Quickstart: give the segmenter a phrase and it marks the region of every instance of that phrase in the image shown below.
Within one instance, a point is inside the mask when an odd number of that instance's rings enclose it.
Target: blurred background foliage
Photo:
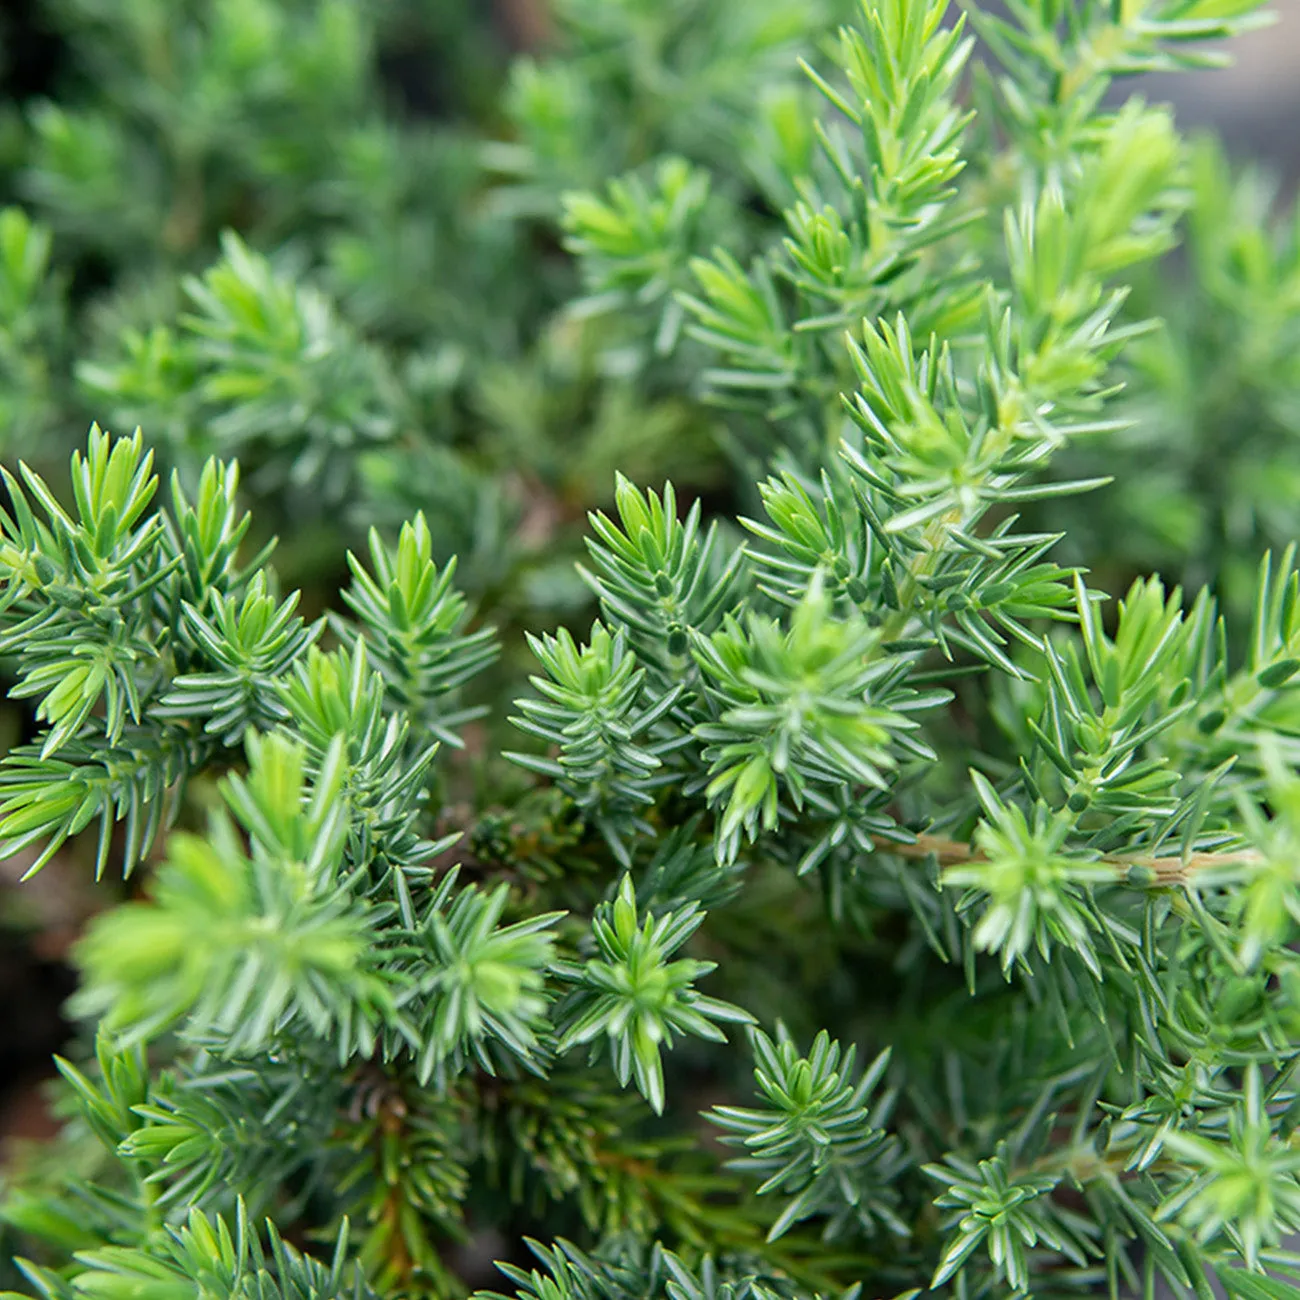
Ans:
[[[773,448],[736,446],[735,429],[668,374],[690,256],[723,244],[738,260],[781,237],[786,195],[770,159],[808,155],[813,143],[796,105],[811,92],[793,57],[846,17],[847,0],[679,0],[656,6],[601,0],[499,0],[495,6],[406,0],[35,0],[6,6],[0,29],[0,451],[57,475],[92,417],[118,432],[139,425],[188,478],[211,452],[239,456],[255,519],[282,537],[277,562],[285,582],[334,588],[343,541],[355,545],[371,522],[391,527],[423,507],[432,522],[436,557],[460,556],[459,582],[477,598],[534,624],[585,599],[564,554],[585,511],[611,500],[615,469],[642,483],[672,474],[685,496],[729,506],[736,457],[764,468]],[[1206,142],[1194,169],[1187,253],[1146,278],[1134,316],[1160,315],[1168,326],[1132,353],[1127,378],[1137,433],[1104,435],[1071,456],[1061,473],[1102,468],[1125,486],[1078,504],[1079,520],[1053,520],[1092,558],[1109,551],[1118,572],[1158,570],[1200,583],[1227,570],[1230,602],[1259,549],[1289,537],[1298,469],[1286,454],[1300,421],[1295,336],[1300,309],[1300,240],[1275,182]],[[563,237],[565,195],[626,175],[656,191],[655,229],[641,232],[658,265],[633,276],[640,299],[662,304],[652,338],[609,310],[617,281],[584,297]],[[1194,77],[1174,89],[1195,106],[1208,83]],[[589,281],[603,250],[581,247]],[[626,268],[629,248],[606,249]]]

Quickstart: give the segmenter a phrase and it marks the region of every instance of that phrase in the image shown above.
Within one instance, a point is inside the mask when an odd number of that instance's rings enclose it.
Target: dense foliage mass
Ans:
[[[1220,59],[1220,40],[1262,19],[1255,0],[1021,0],[949,14],[946,0],[554,0],[541,49],[503,71],[479,7],[382,0],[46,0],[22,30],[49,55],[39,95],[15,59],[0,139],[0,291],[0,632],[15,741],[0,764],[0,856],[36,872],[95,875],[104,905],[76,944],[75,1034],[58,1065],[59,1138],[12,1153],[0,1193],[8,1285],[48,1300],[516,1296],[540,1300],[1155,1294],[1298,1300],[1300,1210],[1300,572],[1293,546],[1300,495],[1300,222],[1123,79]]]

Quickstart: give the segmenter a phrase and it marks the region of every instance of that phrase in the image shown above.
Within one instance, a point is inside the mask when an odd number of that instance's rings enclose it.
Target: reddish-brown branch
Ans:
[[[1249,851],[1222,852],[1195,852],[1184,856],[1157,857],[1141,855],[1107,855],[1102,860],[1114,866],[1118,878],[1125,878],[1134,867],[1147,869],[1154,873],[1154,883],[1163,886],[1182,884],[1197,870],[1234,863],[1258,862],[1259,854]],[[910,859],[935,858],[941,868],[986,860],[983,853],[968,843],[939,836],[920,834],[911,843],[899,843],[881,836],[873,837],[877,849]]]

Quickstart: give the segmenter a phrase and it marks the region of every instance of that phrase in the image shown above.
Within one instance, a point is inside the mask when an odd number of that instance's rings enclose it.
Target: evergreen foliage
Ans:
[[[36,872],[94,874],[105,903],[75,945],[74,1028],[53,1094],[61,1135],[11,1158],[0,1191],[7,1285],[47,1299],[518,1297],[588,1300],[1146,1295],[1300,1298],[1300,1156],[1300,715],[1300,594],[1290,439],[1299,418],[1300,228],[1209,142],[1185,143],[1167,110],[1123,93],[1129,75],[1215,63],[1222,40],[1264,19],[1255,0],[1017,0],[951,12],[946,0],[554,0],[547,49],[500,68],[475,8],[389,0],[49,0],[37,9],[63,53],[52,99],[14,99],[0,134],[0,292],[0,652],[21,733],[0,762],[0,854]],[[432,119],[383,72],[399,48],[444,51],[451,106]]]

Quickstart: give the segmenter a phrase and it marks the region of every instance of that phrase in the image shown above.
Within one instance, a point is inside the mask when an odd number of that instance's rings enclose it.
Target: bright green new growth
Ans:
[[[796,1221],[827,1213],[826,1239],[844,1234],[849,1223],[871,1232],[878,1224],[905,1237],[909,1230],[893,1211],[898,1196],[890,1187],[904,1163],[898,1141],[885,1131],[895,1097],[886,1095],[869,1111],[866,1105],[888,1066],[889,1050],[882,1052],[858,1081],[853,1083],[855,1049],[845,1052],[822,1031],[807,1058],[800,1058],[787,1036],[775,1043],[760,1031],[751,1032],[757,1089],[772,1106],[762,1110],[728,1106],[716,1108],[708,1117],[726,1132],[725,1143],[746,1148],[751,1154],[731,1162],[732,1167],[765,1177],[758,1193],[794,1193],[769,1231],[770,1241],[782,1236]]]
[[[637,902],[630,876],[624,877],[615,901],[598,909],[592,927],[599,957],[560,971],[561,977],[577,987],[562,1009],[560,1051],[606,1036],[619,1082],[625,1087],[634,1076],[638,1089],[658,1114],[664,1107],[664,1088],[661,1049],[671,1045],[674,1033],[725,1042],[725,1036],[712,1021],[746,1022],[753,1018],[739,1007],[697,994],[693,982],[715,969],[716,963],[688,959],[666,960],[689,939],[705,918],[695,905],[638,923]]]
[[[0,1195],[23,1284],[49,1300],[440,1298],[507,1283],[534,1300],[764,1300],[1173,1294],[1298,1300],[1300,1085],[1300,609],[1294,505],[1215,493],[1217,456],[1251,480],[1219,416],[1260,411],[1260,441],[1286,447],[1300,379],[1278,338],[1298,338],[1297,239],[1266,227],[1256,188],[1180,138],[1166,109],[1106,95],[1128,73],[1199,65],[1257,17],[1255,0],[1010,0],[1002,15],[930,0],[556,0],[554,55],[517,64],[504,99],[514,140],[489,147],[386,119],[362,68],[390,5],[213,0],[189,8],[68,0],[122,63],[105,80],[114,107],[34,111],[24,183],[42,218],[0,213],[0,404],[15,448],[67,414],[49,372],[64,325],[49,266],[63,242],[131,266],[103,309],[74,390],[130,438],[93,429],[68,485],[15,460],[0,526],[0,645],[32,732],[0,761],[0,850],[32,873],[84,857],[131,878],[133,895],[96,915],[77,945],[79,1036],[62,1062],[64,1135],[14,1169]],[[175,206],[148,185],[114,208],[116,165],[153,126],[165,133]],[[1188,230],[1193,269],[1172,297],[1155,266]],[[1197,359],[1226,347],[1241,347],[1202,393]],[[315,557],[326,524],[348,537],[331,571]],[[287,591],[270,565],[269,524],[283,530]],[[591,505],[585,558],[565,524]],[[430,230],[448,277],[421,274]],[[222,233],[263,188],[243,236]],[[502,1259],[502,1284],[475,1266],[484,1251]],[[1185,571],[1169,538],[1198,537]]]

